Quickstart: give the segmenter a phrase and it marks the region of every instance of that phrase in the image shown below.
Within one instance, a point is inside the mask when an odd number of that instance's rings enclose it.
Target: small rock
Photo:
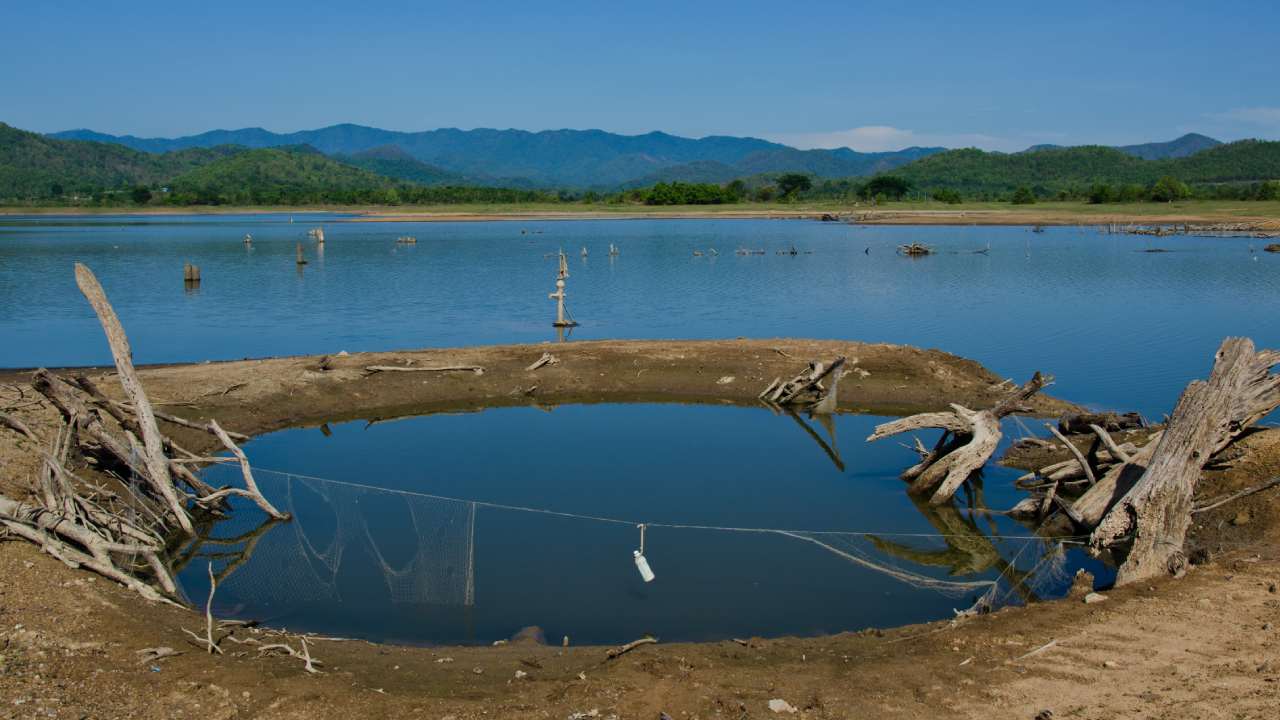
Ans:
[[[585,720],[588,718],[595,718],[600,716],[600,712],[598,708],[594,708],[588,711],[578,712],[573,713],[568,716],[568,720]]]
[[[516,671],[514,676],[516,680],[521,680],[526,678],[529,676],[528,673],[522,670],[516,670]]]
[[[1034,720],[1051,720],[1054,716],[1054,712],[1050,709],[1045,709],[1037,713]]]
[[[1252,518],[1250,512],[1246,510],[1241,511],[1230,521],[1233,526],[1241,526],[1249,524]]]
[[[1212,601],[1208,598],[1201,598],[1196,603],[1202,607],[1209,607],[1212,605]]]
[[[1103,666],[1109,669],[1113,669],[1118,667],[1118,663],[1114,661],[1109,660],[1103,662]]]
[[[455,660],[451,657],[443,657],[435,660],[436,663],[440,664],[447,663],[451,663]]]
[[[544,631],[539,626],[527,626],[519,630],[509,641],[514,644],[523,643],[528,643],[542,645],[546,645],[546,639]]]
[[[735,376],[721,376],[716,382],[716,384],[721,385],[725,385],[730,384],[734,382],[736,378]]]
[[[337,353],[338,358],[339,357],[345,357],[349,356],[349,352],[344,350]]]
[[[786,701],[782,699],[775,698],[768,701],[768,706],[771,711],[778,714],[785,713],[793,714],[799,711],[796,708]]]
[[[480,667],[475,667],[472,671],[474,674],[479,675],[483,674],[484,670]]]
[[[23,561],[23,564],[25,568],[30,569],[34,567],[34,563],[30,561]]]
[[[1269,622],[1268,622],[1264,624],[1263,625],[1261,629],[1264,631],[1271,631],[1273,628],[1273,624]]]
[[[1068,592],[1068,597],[1072,599],[1082,598],[1089,594],[1093,591],[1094,583],[1094,576],[1083,568],[1079,568],[1076,573],[1071,586]]]
[[[1277,593],[1277,583],[1271,582],[1268,586],[1268,592],[1273,594]]]
[[[1108,597],[1096,592],[1090,592],[1083,597],[1083,602],[1086,604],[1093,604],[1105,601]]]

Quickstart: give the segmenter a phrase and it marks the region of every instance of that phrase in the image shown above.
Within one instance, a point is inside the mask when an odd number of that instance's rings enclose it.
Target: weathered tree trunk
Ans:
[[[1153,444],[1150,460],[1137,483],[1109,510],[1089,540],[1094,550],[1117,549],[1123,554],[1115,583],[1121,585],[1168,573],[1179,573],[1184,566],[1183,543],[1191,521],[1192,499],[1204,465],[1248,427],[1280,405],[1280,377],[1268,371],[1280,361],[1280,352],[1265,350],[1258,352],[1248,338],[1227,338],[1217,352],[1215,364],[1208,381],[1194,381],[1184,391],[1159,442]]]
[[[132,351],[123,327],[97,279],[87,266],[77,262],[75,269],[77,285],[97,314],[108,340],[123,389],[131,400],[143,438],[145,464],[174,519],[187,535],[195,534],[192,523],[178,496],[170,474],[169,463],[164,453],[163,437],[159,431],[153,410],[132,363]]]
[[[1014,412],[1030,410],[1023,403],[1053,381],[1037,372],[1027,383],[990,409],[978,412],[952,403],[953,411],[917,414],[877,426],[867,440],[872,441],[900,433],[936,427],[946,432],[932,451],[921,450],[922,461],[904,472],[903,479],[911,481],[910,492],[917,493],[933,492],[930,503],[936,505],[945,503],[970,476],[990,459],[1001,439],[1000,419]]]

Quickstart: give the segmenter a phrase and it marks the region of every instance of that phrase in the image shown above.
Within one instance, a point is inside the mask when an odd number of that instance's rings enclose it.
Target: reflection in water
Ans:
[[[610,642],[647,631],[673,639],[714,639],[744,634],[812,634],[949,617],[951,610],[1036,601],[1062,591],[1082,557],[985,510],[983,477],[977,475],[951,505],[935,507],[906,495],[900,479],[874,466],[897,470],[911,451],[861,446],[859,468],[849,469],[842,459],[835,425],[850,424],[840,436],[857,438],[874,417],[817,417],[814,424],[791,412],[787,420],[754,409],[665,406],[565,406],[552,416],[521,409],[325,426],[329,432],[287,431],[253,441],[263,492],[295,517],[288,523],[268,523],[251,507],[238,507],[227,520],[201,524],[201,537],[175,553],[174,567],[190,598],[204,596],[204,559],[213,561],[219,584],[217,612],[322,632],[412,642],[489,642],[531,623],[590,642]],[[658,575],[656,583],[642,584],[631,561],[638,521],[648,524],[647,554]],[[426,456],[442,475],[474,473],[450,483],[424,483],[413,470]],[[273,471],[290,458],[303,469],[335,476],[331,479]],[[677,459],[671,484],[657,481],[668,469],[664,454]],[[626,442],[610,445],[619,422],[627,422]],[[575,436],[572,451],[550,439]],[[622,448],[632,449],[627,464],[616,463]],[[334,457],[354,458],[346,471]],[[724,432],[706,435],[709,422]],[[473,448],[463,439],[484,436]],[[311,468],[295,458],[315,458]]]

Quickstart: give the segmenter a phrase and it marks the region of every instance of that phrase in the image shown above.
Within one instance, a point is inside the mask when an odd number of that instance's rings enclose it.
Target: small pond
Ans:
[[[909,497],[897,475],[916,455],[891,439],[868,445],[864,439],[883,418],[842,414],[826,422],[756,408],[662,404],[603,405],[510,408],[286,430],[256,438],[245,446],[268,498],[296,516],[292,522],[271,525],[250,505],[210,530],[180,576],[185,589],[199,604],[207,593],[206,560],[221,577],[215,612],[258,620],[295,630],[409,643],[490,643],[536,624],[551,642],[613,643],[651,633],[667,641],[830,633],[951,617],[995,585],[999,603],[1061,595],[1075,569],[1084,566],[1105,580],[1110,572],[1076,548],[1034,539],[1023,525],[972,508],[1008,508],[1020,497],[1011,484],[1018,472],[994,466],[950,507],[932,508]],[[657,578],[645,584],[632,559],[641,539],[637,523],[647,523],[644,553]],[[212,482],[231,482],[238,469],[223,466],[206,471]]]

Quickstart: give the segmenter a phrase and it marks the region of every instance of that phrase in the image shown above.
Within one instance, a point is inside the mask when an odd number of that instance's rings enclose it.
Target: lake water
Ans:
[[[298,630],[415,643],[489,643],[536,624],[552,642],[615,643],[650,633],[669,641],[837,632],[936,619],[968,607],[996,581],[999,603],[1060,595],[1077,567],[1087,567],[1105,583],[1111,572],[1072,546],[1058,554],[1055,543],[1027,538],[1030,530],[1006,518],[970,512],[969,506],[1007,508],[1020,498],[1011,486],[1015,471],[994,466],[986,471],[980,491],[939,510],[910,500],[898,475],[916,456],[892,440],[866,445],[864,439],[881,417],[837,416],[830,430],[820,423],[754,408],[642,404],[493,409],[478,413],[410,418],[367,426],[362,422],[286,430],[258,438],[245,445],[265,494],[296,519],[266,528],[249,554],[220,580],[216,610]],[[220,573],[242,553],[263,516],[249,506],[212,531],[217,544],[205,544],[180,578],[197,603],[207,595],[207,559]],[[644,554],[657,578],[643,583],[632,557],[640,542],[638,523],[647,523]],[[238,469],[220,466],[207,472],[215,484],[234,482]]]
[[[1040,235],[1018,227],[880,227],[788,220],[669,220],[453,223],[336,223],[333,217],[245,216],[0,220],[0,367],[109,364],[110,356],[93,314],[74,286],[72,262],[84,261],[96,272],[123,320],[140,364],[309,353],[541,341],[552,338],[555,250],[570,251],[569,308],[580,323],[572,338],[658,338],[811,337],[893,342],[935,347],[978,360],[997,372],[1021,380],[1037,369],[1057,375],[1056,393],[1079,402],[1158,415],[1169,410],[1187,379],[1204,375],[1223,336],[1249,334],[1261,345],[1280,346],[1280,255],[1264,253],[1254,239],[1102,235],[1090,228],[1049,228]],[[935,245],[943,254],[913,260],[896,255],[896,246],[913,240]],[[200,265],[204,282],[197,292],[185,293],[180,273],[184,260]],[[323,255],[306,238],[306,229],[323,224],[327,240]],[[293,262],[296,242],[304,242],[310,262],[300,273]],[[766,250],[766,255],[736,256],[738,246]],[[401,234],[417,237],[416,246],[396,246]],[[811,254],[775,255],[790,246]],[[1142,253],[1154,243],[1170,253]],[[618,245],[620,256],[608,258],[608,244]],[[247,232],[255,238],[250,249],[240,241]],[[693,256],[714,247],[720,256]]]
[[[551,340],[556,250],[570,251],[569,305],[580,325],[570,339],[804,337],[893,342],[945,349],[1021,381],[1038,369],[1057,376],[1053,393],[1076,402],[1157,416],[1169,411],[1187,380],[1204,376],[1224,335],[1249,335],[1261,346],[1280,347],[1280,256],[1259,252],[1260,241],[1240,238],[1110,236],[1088,228],[864,227],[805,221],[701,220],[451,223],[357,223],[329,216],[250,216],[0,220],[0,367],[110,364],[97,320],[74,286],[72,264],[84,261],[96,272],[128,329],[138,363]],[[1014,522],[967,510],[969,503],[1005,509],[1018,500],[1009,469],[986,467],[982,493],[940,510],[915,505],[896,476],[915,456],[893,441],[863,443],[877,417],[840,416],[832,429],[759,409],[665,405],[509,409],[277,432],[247,443],[267,495],[297,515],[295,522],[258,528],[262,516],[249,508],[209,532],[182,572],[183,585],[197,601],[206,591],[205,560],[223,574],[218,611],[319,632],[422,643],[491,642],[529,624],[583,642],[616,642],[650,632],[669,640],[829,632],[947,617],[996,582],[1003,601],[1058,594],[1075,567],[1108,573],[1069,547],[1059,555]],[[659,579],[643,584],[631,557],[640,541],[636,523],[648,523],[645,553]],[[913,260],[895,254],[896,246],[913,241],[934,245],[940,254]],[[184,260],[201,265],[203,284],[189,292],[179,278]],[[324,224],[324,251],[306,238],[306,229]],[[310,263],[297,269],[293,249],[302,242]],[[416,246],[396,245],[401,235],[417,236]],[[735,255],[738,247],[765,250],[763,255]]]

